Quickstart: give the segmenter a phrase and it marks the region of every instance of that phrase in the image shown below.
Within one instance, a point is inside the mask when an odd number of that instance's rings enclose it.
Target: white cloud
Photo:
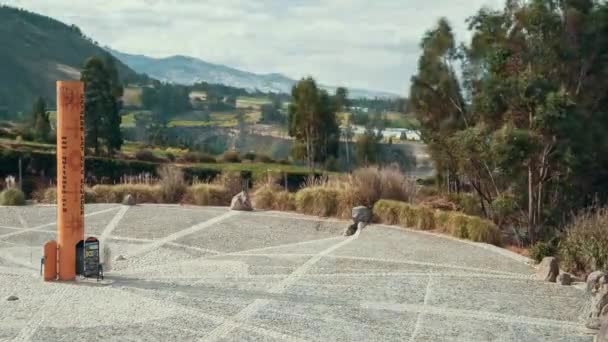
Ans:
[[[323,83],[388,91],[405,94],[419,54],[418,44],[423,33],[434,25],[439,17],[447,17],[453,25],[459,39],[467,39],[465,20],[484,5],[500,7],[504,0],[7,0],[7,4],[32,10],[78,26],[89,36],[100,43],[125,52],[161,57],[179,54],[197,57],[207,61],[261,73],[280,72],[294,78],[312,74]]]

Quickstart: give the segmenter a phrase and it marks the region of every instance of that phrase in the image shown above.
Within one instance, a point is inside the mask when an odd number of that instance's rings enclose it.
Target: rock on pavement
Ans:
[[[536,274],[536,278],[540,280],[544,280],[550,282],[556,282],[557,277],[559,274],[559,265],[558,260],[554,257],[545,257],[541,262],[538,267]]]
[[[557,278],[557,283],[559,283],[561,285],[568,286],[572,284],[573,280],[573,278],[571,274],[567,273],[560,273]]]
[[[134,197],[130,194],[127,194],[123,199],[122,204],[125,205],[132,206],[136,205],[136,201]]]
[[[354,207],[352,210],[352,218],[355,224],[362,222],[366,224],[371,222],[372,214],[371,210],[368,208],[364,206],[360,206],[358,207]]]
[[[230,208],[231,210],[240,211],[252,211],[253,209],[249,195],[247,192],[241,192],[233,197]]]

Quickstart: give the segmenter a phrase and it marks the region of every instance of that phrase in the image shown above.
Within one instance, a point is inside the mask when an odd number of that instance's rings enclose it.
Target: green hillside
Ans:
[[[33,99],[38,96],[43,96],[52,106],[55,101],[55,80],[70,79],[78,79],[80,69],[85,60],[93,56],[111,56],[82,33],[78,27],[70,26],[48,17],[6,6],[0,6],[0,60],[0,108],[7,108],[9,113],[30,109]],[[136,80],[139,75],[120,62],[116,61],[119,72],[123,80]]]

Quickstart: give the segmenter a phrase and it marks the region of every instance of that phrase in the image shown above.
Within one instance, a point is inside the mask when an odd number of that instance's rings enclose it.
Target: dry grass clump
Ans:
[[[337,190],[327,186],[317,186],[313,187],[305,188],[297,192],[295,199],[296,207],[297,211],[305,214],[326,217],[332,216],[336,213],[337,203]]]
[[[232,197],[226,188],[217,184],[201,183],[189,187],[186,193],[184,201],[187,203],[202,206],[224,206],[229,205]]]
[[[161,186],[157,185],[137,184],[121,184],[117,185],[95,185],[89,193],[93,200],[88,202],[85,197],[85,202],[110,203],[121,203],[125,196],[129,194],[135,198],[136,203],[163,203],[163,194]]]
[[[437,210],[421,205],[412,205],[401,201],[385,200],[379,200],[373,208],[374,220],[388,224],[399,225],[403,227],[421,230],[438,230],[459,238],[468,239],[478,242],[483,242],[498,245],[501,243],[501,235],[500,231],[493,222],[473,216],[469,216],[458,212],[448,212]]]
[[[608,269],[608,208],[597,208],[593,207],[583,211],[575,216],[571,224],[567,226],[565,235],[559,245],[559,253],[563,264],[567,270],[577,273],[582,274],[588,273],[597,270],[604,270]]]
[[[243,181],[239,172],[234,172],[226,171],[228,172],[223,172],[220,176],[215,178],[210,184],[217,186],[220,186],[224,188],[231,198],[235,195],[243,191]]]
[[[21,190],[17,188],[9,188],[0,192],[0,205],[7,206],[22,206],[26,204],[25,194]]]
[[[291,194],[280,187],[275,185],[265,184],[259,187],[253,192],[252,197],[253,204],[256,209],[274,210],[283,211],[293,211],[296,209],[295,200],[295,194]]]
[[[177,167],[168,165],[164,165],[159,168],[158,173],[160,177],[160,181],[159,183],[161,191],[161,198],[163,203],[179,203],[186,192],[187,186],[184,180],[183,171]]]

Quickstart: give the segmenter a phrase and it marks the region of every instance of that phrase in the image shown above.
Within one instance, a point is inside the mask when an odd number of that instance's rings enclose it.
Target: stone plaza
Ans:
[[[56,206],[0,207],[0,341],[63,341],[86,340],[145,341],[445,341],[537,341],[590,342],[594,338],[584,325],[585,292],[576,286],[562,286],[533,279],[534,268],[522,257],[497,247],[458,240],[433,234],[380,225],[370,225],[349,238],[341,235],[350,222],[277,212],[234,212],[226,208],[159,205],[124,206],[113,204],[92,204],[85,207],[85,237],[96,236],[102,243],[105,274],[103,282],[90,279],[73,282],[43,282],[40,272],[42,244],[56,238]],[[18,300],[5,300],[14,295]]]

